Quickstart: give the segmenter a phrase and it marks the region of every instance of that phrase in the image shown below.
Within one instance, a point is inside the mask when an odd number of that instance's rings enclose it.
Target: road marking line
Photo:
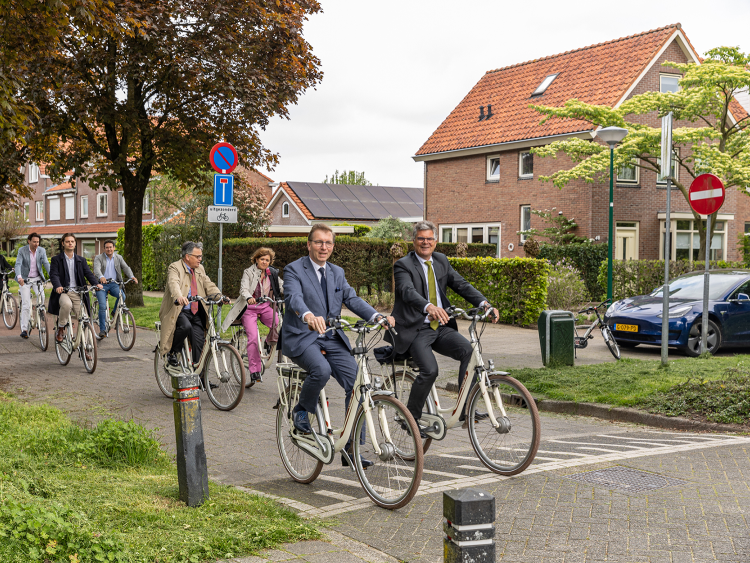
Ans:
[[[484,466],[476,466],[464,465],[460,465],[456,468],[474,470],[487,472],[491,471],[491,470]]]
[[[619,447],[637,450],[643,450],[648,448],[644,448],[635,446],[630,446],[623,444],[604,444],[593,442],[580,442],[574,441],[568,442],[560,440],[550,440],[547,442],[554,443],[573,445],[596,446],[610,446]],[[593,449],[591,448],[576,448],[579,449]],[[602,450],[605,451],[619,451],[617,450]]]
[[[349,501],[358,500],[357,497],[353,497],[348,495],[343,494],[325,490],[321,490],[319,491],[315,491],[315,494],[332,498],[342,501]]]
[[[353,487],[359,489],[362,487],[360,481],[353,481],[334,476],[322,474],[317,478],[324,480],[336,483]]]
[[[389,478],[393,480],[399,481],[408,482],[407,483],[412,481],[412,478],[401,476],[393,476]],[[421,483],[422,484],[432,484],[432,481],[426,481],[422,478]]]
[[[435,470],[423,469],[423,473],[431,474],[441,476],[453,478],[460,478],[465,476],[459,475],[457,474],[438,471]],[[467,457],[461,459],[467,459],[477,461],[476,457],[472,458]],[[450,454],[440,454],[441,456],[445,456]],[[460,457],[458,456],[450,456],[453,457]]]
[[[669,445],[664,443],[665,442],[690,443],[696,443],[690,440],[682,440],[666,439],[652,440],[639,438],[627,437],[623,437],[612,435],[599,435],[596,437],[613,438],[611,439],[627,440],[632,442],[641,443],[651,443],[663,445]],[[697,442],[700,443],[705,443],[703,442]]]

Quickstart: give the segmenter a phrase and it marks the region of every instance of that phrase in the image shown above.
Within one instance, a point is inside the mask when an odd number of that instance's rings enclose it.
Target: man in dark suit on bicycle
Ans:
[[[409,354],[419,368],[419,374],[413,383],[407,407],[418,423],[426,400],[438,375],[438,365],[432,350],[460,361],[459,376],[459,387],[462,383],[472,354],[471,343],[458,332],[455,320],[450,318],[445,309],[450,306],[446,293],[448,287],[475,306],[490,307],[486,298],[453,269],[445,255],[434,251],[437,243],[435,225],[427,220],[415,224],[413,231],[413,241],[414,249],[394,264],[395,300],[393,315],[399,328],[394,344],[397,354]],[[485,418],[487,414],[476,412],[476,418]],[[498,311],[494,309],[494,322],[498,321]],[[387,334],[386,340],[394,338]]]

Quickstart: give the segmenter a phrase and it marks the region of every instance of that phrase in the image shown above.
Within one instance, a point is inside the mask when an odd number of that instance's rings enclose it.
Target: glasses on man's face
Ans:
[[[335,244],[331,241],[325,241],[316,240],[312,241],[313,245],[320,247],[332,248]]]
[[[436,239],[433,237],[417,237],[416,241],[420,243],[424,243],[426,242],[431,243],[435,241]]]
[[[186,256],[190,256],[200,261],[204,260],[202,255],[189,254]]]

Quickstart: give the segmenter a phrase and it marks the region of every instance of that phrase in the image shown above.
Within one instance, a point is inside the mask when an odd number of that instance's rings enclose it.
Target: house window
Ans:
[[[557,74],[552,74],[547,76],[538,87],[532,94],[532,96],[538,96],[542,95],[560,73],[555,73]]]
[[[44,221],[44,205],[43,201],[37,201],[36,204],[36,209],[35,220],[38,221]]]
[[[680,88],[679,85],[680,75],[674,75],[660,74],[660,93],[674,92],[678,92]]]
[[[53,196],[48,198],[49,202],[49,220],[52,221],[60,220],[60,201],[59,196]]]
[[[30,221],[29,215],[30,207],[30,203],[26,202],[23,209],[24,219],[25,223]]]
[[[65,218],[66,220],[70,219],[74,219],[74,195],[67,195],[64,197],[65,205]]]
[[[39,178],[39,167],[35,164],[29,164],[29,183],[34,183],[38,182]]]
[[[619,167],[617,177],[617,183],[637,184],[639,181],[639,168],[637,165],[637,159],[633,159],[632,163],[624,165]]]
[[[486,175],[486,181],[499,181],[500,175],[499,157],[488,157],[486,165],[487,166]]]
[[[444,225],[440,225],[440,241],[444,243],[457,243],[461,242],[472,243],[480,243],[497,245],[500,234],[500,223],[484,224],[475,224]]]
[[[746,235],[750,235],[750,222],[745,222],[744,231],[744,232]]]
[[[626,222],[618,221],[616,224],[614,258],[618,260],[638,260],[639,234],[639,222]]]
[[[108,213],[108,193],[101,193],[97,195],[97,217],[106,217]]]
[[[150,214],[151,212],[150,197],[150,192],[151,191],[147,190],[144,195],[142,211],[142,214]]]
[[[125,200],[123,191],[118,191],[118,215],[125,215]]]
[[[677,180],[679,180],[678,170],[679,171],[677,160],[678,153],[675,149],[671,161],[671,176]],[[660,172],[657,177],[657,183],[664,184],[666,183],[666,179]],[[657,164],[661,171],[661,159],[660,156],[657,160]]]
[[[700,255],[700,236],[696,221],[687,219],[671,220],[672,226],[670,230],[671,238],[671,260],[679,260],[700,261],[705,259],[705,255]],[[715,223],[714,233],[711,241],[709,257],[710,260],[726,260],[727,236],[727,221],[720,220]],[[660,221],[661,228],[660,259],[664,258],[664,252],[665,220]],[[704,227],[707,222],[703,221]]]
[[[81,196],[80,201],[80,217],[83,218],[88,218],[88,196]]]
[[[480,226],[481,227],[472,227],[471,232],[471,243],[484,243],[484,228]]]
[[[466,227],[458,227],[460,228],[456,228],[456,242],[458,243],[465,242],[463,243],[468,243],[468,228]]]
[[[282,217],[284,218],[288,218],[289,216],[289,203],[285,201],[282,205]]]
[[[519,177],[524,178],[533,178],[533,154],[529,152],[520,152],[519,155]]]
[[[487,243],[497,245],[499,241],[500,226],[488,226],[487,229],[488,238]]]
[[[95,241],[83,241],[82,244],[82,254],[85,259],[92,259],[95,255]]]
[[[530,205],[525,205],[520,207],[520,231],[527,231],[531,229],[531,214]],[[520,234],[520,240],[521,244],[525,243],[527,236],[523,234]]]

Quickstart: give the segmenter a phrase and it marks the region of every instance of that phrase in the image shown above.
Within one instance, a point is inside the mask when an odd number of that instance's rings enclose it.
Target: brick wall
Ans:
[[[307,220],[301,215],[295,206],[283,192],[276,201],[274,205],[271,209],[271,224],[275,226],[282,225],[300,226],[308,224]],[[289,204],[289,217],[282,217],[282,210],[284,202]]]

